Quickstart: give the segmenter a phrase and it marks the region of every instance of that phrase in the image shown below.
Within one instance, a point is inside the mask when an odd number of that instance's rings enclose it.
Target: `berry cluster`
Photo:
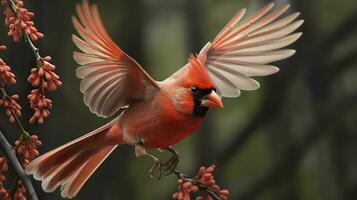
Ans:
[[[39,39],[44,37],[44,35],[38,31],[36,27],[35,28],[34,23],[31,19],[34,15],[34,13],[29,11],[25,8],[24,9],[24,5],[23,1],[17,0],[13,0],[10,6],[9,1],[5,0],[0,1],[5,8],[4,15],[5,13],[5,24],[9,27],[8,36],[13,37],[13,41],[18,42],[23,34],[24,31],[28,36],[29,36],[32,41],[35,41]]]
[[[46,118],[48,117],[50,113],[49,111],[52,107],[52,101],[45,96],[39,89],[35,89],[30,92],[32,93],[28,95],[28,99],[30,100],[30,106],[35,112],[33,116],[31,117],[29,122],[33,125],[36,121],[41,124],[44,122],[44,118]]]
[[[229,191],[227,190],[222,189],[217,185],[213,175],[213,170],[214,172],[215,166],[213,165],[207,168],[202,166],[199,170],[198,175],[193,178],[194,179],[182,178],[178,179],[177,184],[178,182],[178,192],[174,193],[173,195],[173,199],[180,200],[190,200],[191,198],[191,193],[194,193],[200,191],[204,191],[203,195],[197,197],[196,200],[213,200],[218,198],[216,198],[217,196],[220,200],[224,200],[228,199],[228,197]]]
[[[54,74],[55,67],[54,65],[50,63],[51,58],[50,56],[46,56],[46,57],[40,59],[40,63],[38,67],[32,69],[31,72],[30,76],[29,76],[27,81],[31,83],[33,87],[39,87],[43,90],[51,91],[55,91],[62,84],[59,80],[59,76],[55,73]]]
[[[49,56],[39,59],[39,66],[31,70],[31,73],[27,80],[31,83],[33,87],[36,87],[36,89],[32,90],[30,95],[27,96],[30,101],[30,107],[36,111],[30,120],[30,123],[35,123],[36,121],[41,124],[44,122],[44,118],[48,117],[50,113],[49,111],[52,107],[52,101],[45,96],[45,91],[55,91],[63,83],[59,80],[59,76],[54,72],[55,66],[50,63],[51,58]]]
[[[0,100],[0,106],[2,106],[5,108],[6,114],[9,119],[10,122],[15,122],[15,117],[20,117],[21,115],[21,107],[17,102],[20,96],[16,95],[8,96],[6,93],[4,89],[5,86],[8,86],[16,83],[15,76],[11,71],[11,69],[0,57],[0,86],[2,91],[2,97]],[[0,46],[0,50],[5,50],[7,46],[1,45]]]
[[[42,143],[39,139],[37,135],[33,135],[17,140],[15,143],[14,149],[15,149],[17,156],[23,168],[26,168],[31,161],[36,157],[39,155],[38,148],[38,147],[42,145]],[[26,200],[26,189],[23,184],[21,180],[17,182],[17,187],[12,200]]]
[[[172,197],[174,198],[172,199],[183,200],[190,200],[190,193],[193,192],[197,192],[199,189],[199,187],[191,182],[192,181],[187,181],[183,179],[179,179],[177,180],[178,188],[178,192],[174,193]]]
[[[18,180],[16,191],[14,195],[12,200],[27,200],[26,195],[26,189],[20,180],[19,182]],[[10,198],[9,200],[11,200]]]
[[[4,175],[8,170],[8,162],[6,158],[7,157],[0,157],[0,199],[6,200],[10,200],[10,196],[11,196],[9,191],[5,188],[4,184],[6,179]]]
[[[11,69],[0,57],[0,84],[3,88],[6,85],[12,85],[16,83],[15,76],[11,71]]]
[[[5,108],[6,114],[9,119],[10,122],[13,123],[16,121],[15,117],[20,117],[21,115],[21,107],[17,102],[17,101],[19,98],[19,96],[17,95],[13,95],[11,96],[5,96],[1,99],[0,100],[0,106],[2,106]]]
[[[31,135],[24,139],[20,139],[15,142],[15,148],[18,158],[21,158],[20,161],[24,169],[25,168],[26,168],[29,163],[36,157],[40,154],[39,153],[37,149],[42,145],[42,143],[39,139],[37,135]]]
[[[229,199],[228,198],[229,191],[227,190],[223,190],[217,185],[213,175],[213,170],[214,172],[215,166],[213,165],[211,166],[207,167],[209,168],[202,167],[199,169],[199,173],[195,178],[195,179],[200,186],[206,188],[205,196],[200,197],[196,200],[211,200],[210,194],[207,191],[208,190],[213,192],[223,200]]]

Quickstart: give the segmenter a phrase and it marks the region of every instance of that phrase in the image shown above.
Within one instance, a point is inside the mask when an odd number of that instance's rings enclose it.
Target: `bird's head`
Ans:
[[[183,77],[184,80],[181,88],[176,91],[176,97],[179,104],[179,110],[186,114],[191,114],[197,117],[204,117],[207,112],[209,108],[223,108],[223,105],[221,99],[216,92],[216,87],[214,83],[210,77],[206,69],[200,60],[200,59],[194,56],[191,56],[187,68]]]

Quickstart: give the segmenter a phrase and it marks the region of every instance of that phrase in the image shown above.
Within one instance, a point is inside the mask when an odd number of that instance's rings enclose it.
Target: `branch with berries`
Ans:
[[[31,200],[37,200],[38,198],[35,191],[30,178],[24,171],[22,167],[29,163],[27,162],[32,159],[38,155],[37,147],[41,145],[41,143],[35,135],[31,136],[29,140],[16,141],[15,152],[12,147],[8,142],[0,130],[0,145],[2,149],[6,155],[6,157],[0,157],[0,198],[4,200],[26,200],[26,192]],[[14,190],[7,190],[5,187],[6,174],[8,170],[8,166],[9,162],[10,162],[20,180],[17,180],[17,177],[15,178],[16,186]],[[21,154],[22,156],[22,163],[21,165],[18,159]]]
[[[31,161],[39,155],[38,148],[42,144],[37,135],[28,133],[20,120],[22,114],[21,112],[22,108],[18,102],[19,95],[15,94],[9,94],[6,88],[16,83],[15,74],[11,73],[11,68],[5,61],[0,58],[0,106],[4,108],[6,115],[11,123],[16,123],[19,128],[19,138],[12,147],[0,130],[0,144],[5,156],[0,157],[0,199],[9,200],[26,200],[27,198],[34,200],[38,199],[29,177],[25,174],[24,170]],[[38,31],[32,19],[34,13],[27,10],[24,6],[24,2],[20,0],[0,0],[4,10],[4,20],[5,24],[8,28],[8,36],[12,38],[13,42],[21,42],[21,37],[33,52],[36,63],[35,67],[31,69],[31,73],[27,80],[34,88],[27,97],[30,103],[30,107],[34,110],[34,115],[28,120],[32,124],[36,123],[43,124],[45,119],[50,115],[49,111],[52,107],[52,101],[45,96],[47,92],[54,91],[62,84],[58,75],[54,72],[55,66],[50,63],[51,59],[49,56],[42,57],[39,50],[33,43],[44,37],[44,34]],[[10,162],[16,173],[11,189],[7,188],[5,182],[8,178],[8,167]],[[0,44],[0,51],[6,50],[6,46]]]
[[[39,49],[35,46],[33,42],[44,37],[44,34],[39,32],[36,28],[34,22],[31,20],[34,15],[34,13],[27,10],[24,6],[23,1],[17,0],[2,0],[2,4],[5,8],[5,24],[9,27],[8,36],[12,37],[14,42],[18,42],[21,37],[24,36],[24,38],[33,52],[36,60],[36,67],[31,69],[31,73],[27,80],[34,88],[28,96],[30,102],[30,106],[35,112],[29,121],[33,124],[37,122],[41,124],[44,124],[44,119],[48,117],[50,113],[49,110],[52,109],[52,101],[45,96],[46,92],[58,90],[56,89],[62,85],[58,75],[54,72],[55,66],[50,63],[51,57],[49,56],[41,57]]]
[[[0,157],[0,198],[4,200],[26,200],[26,192],[30,199],[34,200],[38,199],[31,182],[30,177],[26,175],[23,169],[36,157],[39,155],[38,148],[41,144],[41,142],[36,135],[30,135],[23,126],[19,118],[21,115],[21,107],[17,102],[19,95],[7,95],[6,87],[16,83],[15,76],[11,71],[11,69],[0,57],[0,93],[2,97],[0,100],[0,106],[4,107],[7,116],[10,122],[18,125],[20,131],[20,135],[13,148],[6,139],[2,132],[0,132],[0,142],[1,148],[6,156]],[[8,163],[9,161],[15,170],[16,174],[14,181],[16,183],[12,189],[6,189],[5,182],[8,169]],[[6,46],[0,46],[0,50],[5,50]]]
[[[191,193],[202,192],[196,198],[196,200],[227,200],[228,198],[229,191],[225,189],[221,189],[219,185],[217,185],[213,173],[216,166],[212,165],[208,167],[201,167],[197,175],[193,178],[191,178],[186,175],[175,169],[170,170],[177,176],[178,191],[173,194],[173,199],[180,200],[191,200]]]

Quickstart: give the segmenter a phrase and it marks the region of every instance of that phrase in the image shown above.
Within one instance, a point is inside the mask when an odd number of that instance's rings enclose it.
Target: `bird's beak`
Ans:
[[[208,107],[223,108],[223,104],[220,97],[219,97],[215,91],[212,91],[212,92],[204,97],[203,98],[201,101],[201,106]]]

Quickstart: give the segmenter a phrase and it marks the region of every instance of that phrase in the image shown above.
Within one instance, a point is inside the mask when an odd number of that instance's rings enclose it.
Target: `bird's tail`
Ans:
[[[77,194],[84,184],[88,179],[106,158],[121,142],[121,133],[118,125],[114,123],[115,120],[79,138],[61,146],[37,158],[27,167],[26,172],[33,175],[36,180],[42,181],[42,188],[47,192],[53,192],[57,187],[61,186],[61,196],[67,198],[72,198],[77,195]]]

